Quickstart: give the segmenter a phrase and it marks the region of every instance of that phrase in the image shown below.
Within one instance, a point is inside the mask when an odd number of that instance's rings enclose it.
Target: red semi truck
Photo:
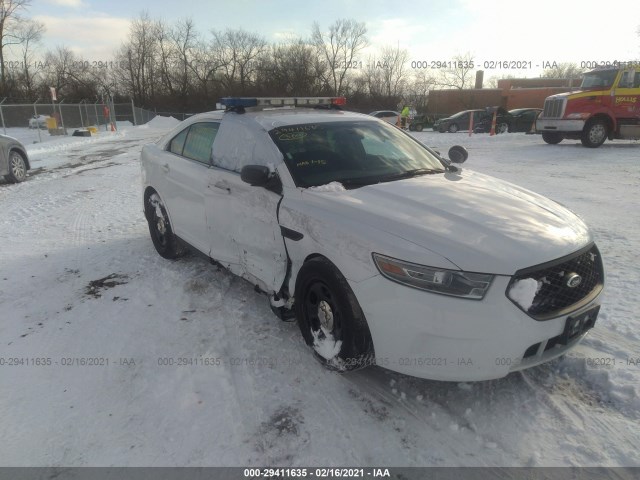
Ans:
[[[545,99],[544,109],[536,121],[536,129],[547,144],[558,144],[564,139],[580,139],[584,146],[592,148],[600,147],[606,139],[640,139],[640,62],[629,65],[599,68],[585,74],[579,90],[550,96]]]

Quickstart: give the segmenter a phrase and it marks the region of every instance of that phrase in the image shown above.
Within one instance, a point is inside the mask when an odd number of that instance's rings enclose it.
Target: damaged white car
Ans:
[[[553,359],[576,345],[595,324],[604,282],[602,259],[586,226],[576,215],[554,202],[517,186],[455,166],[467,158],[464,149],[453,147],[447,160],[397,128],[370,116],[329,108],[345,102],[343,98],[254,99],[222,99],[228,110],[194,115],[154,144],[145,146],[142,153],[144,211],[154,246],[163,257],[176,258],[189,246],[249,281],[269,295],[273,311],[282,319],[295,320],[317,359],[327,367],[343,371],[374,364],[406,374],[429,379],[464,381],[491,379]]]

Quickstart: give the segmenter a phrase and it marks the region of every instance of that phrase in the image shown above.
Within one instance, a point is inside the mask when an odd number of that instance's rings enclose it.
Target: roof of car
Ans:
[[[270,130],[277,127],[289,125],[332,122],[361,120],[370,121],[379,121],[377,119],[368,115],[348,111],[338,110],[329,110],[305,108],[275,108],[253,111],[249,110],[245,113],[241,113],[219,111],[215,111],[198,114],[189,118],[189,123],[206,120],[221,120],[227,115],[241,115],[252,118],[266,130]]]
[[[165,143],[188,125],[203,121],[217,121],[224,120],[225,116],[234,116],[238,119],[252,119],[261,127],[268,131],[278,127],[292,125],[349,121],[382,122],[378,118],[354,112],[339,110],[330,110],[306,108],[274,108],[254,111],[250,110],[244,113],[228,112],[221,110],[206,112],[193,115],[175,127],[157,142]]]

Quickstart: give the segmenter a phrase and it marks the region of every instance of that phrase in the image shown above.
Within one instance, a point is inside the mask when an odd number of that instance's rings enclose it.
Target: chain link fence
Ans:
[[[0,104],[0,122],[5,134],[7,128],[14,127],[47,128],[47,118],[55,118],[57,127],[61,134],[66,134],[69,129],[92,127],[109,130],[114,122],[114,129],[123,122],[128,122],[132,125],[143,125],[155,117],[156,113],[136,106],[132,103],[121,103],[83,102],[74,104],[58,103],[8,104],[3,100]]]

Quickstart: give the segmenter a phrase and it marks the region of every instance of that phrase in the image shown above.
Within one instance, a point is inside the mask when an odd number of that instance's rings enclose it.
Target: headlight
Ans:
[[[402,261],[375,253],[373,253],[374,262],[382,275],[387,278],[398,283],[435,293],[471,299],[480,300],[484,297],[493,279],[494,275],[467,272],[429,267]]]

